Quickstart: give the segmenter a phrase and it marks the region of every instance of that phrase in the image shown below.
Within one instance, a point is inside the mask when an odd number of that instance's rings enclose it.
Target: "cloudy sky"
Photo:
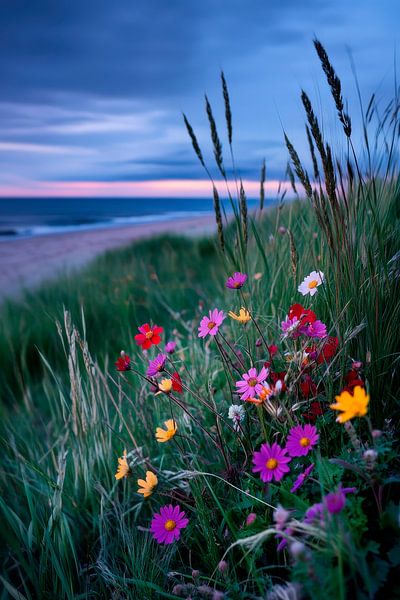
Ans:
[[[208,195],[209,186],[191,148],[181,117],[184,110],[196,130],[205,154],[213,167],[204,108],[204,92],[208,94],[217,116],[223,142],[223,108],[218,78],[222,67],[229,83],[234,119],[234,147],[240,174],[247,182],[249,192],[255,190],[261,161],[265,156],[270,187],[284,175],[287,157],[282,141],[283,127],[300,150],[306,147],[303,140],[304,120],[298,95],[303,86],[310,94],[330,136],[340,136],[311,40],[316,36],[323,42],[342,80],[352,115],[358,108],[349,54],[353,55],[360,84],[366,98],[376,89],[384,102],[391,97],[400,10],[399,0],[173,0],[2,0],[0,7],[0,195],[94,195],[181,196]]]

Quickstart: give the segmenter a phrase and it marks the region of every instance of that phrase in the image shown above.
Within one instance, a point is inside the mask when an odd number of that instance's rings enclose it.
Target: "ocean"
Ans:
[[[213,201],[209,199],[123,198],[59,198],[0,198],[0,241],[5,240],[66,233],[67,232],[125,226],[125,225],[174,220],[205,215],[213,213]],[[256,201],[249,201],[249,208],[256,205]],[[229,207],[226,203],[226,209],[229,213]]]

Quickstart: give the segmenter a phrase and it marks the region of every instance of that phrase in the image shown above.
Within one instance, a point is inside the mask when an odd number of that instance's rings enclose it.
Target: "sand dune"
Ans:
[[[184,235],[200,235],[213,232],[215,228],[215,221],[213,216],[205,216],[187,219],[181,219],[171,222],[149,223],[118,228],[103,229],[57,235],[52,235],[0,242],[0,300],[10,297],[18,296],[24,289],[33,287],[53,277],[62,271],[70,271],[78,268],[86,264],[105,251],[125,246],[138,239],[149,237],[164,233],[176,233]]]

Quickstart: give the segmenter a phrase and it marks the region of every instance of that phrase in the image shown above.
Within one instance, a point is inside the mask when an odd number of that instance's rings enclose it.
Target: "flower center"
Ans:
[[[300,445],[303,447],[308,447],[310,444],[310,439],[306,437],[302,437],[300,440]]]
[[[266,465],[267,469],[272,470],[274,470],[278,465],[278,461],[274,458],[270,458],[266,463]]]
[[[240,283],[237,281],[235,282],[233,283],[235,284],[233,284],[235,288],[239,288],[240,287]]]
[[[170,531],[174,530],[176,526],[176,522],[174,520],[170,519],[166,521],[164,526],[165,528],[165,530]]]
[[[313,289],[318,286],[318,281],[316,280],[312,280],[312,281],[308,283],[308,287],[309,289]]]
[[[255,378],[250,378],[248,381],[248,385],[251,387],[255,387],[258,383],[257,379]]]
[[[147,340],[151,339],[153,336],[153,331],[151,330],[147,332],[146,332],[145,336]]]
[[[216,323],[212,321],[210,321],[207,326],[209,330],[213,329],[215,327]]]

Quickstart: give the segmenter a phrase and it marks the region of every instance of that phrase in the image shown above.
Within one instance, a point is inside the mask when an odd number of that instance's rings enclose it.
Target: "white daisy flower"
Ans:
[[[239,431],[240,429],[240,424],[245,418],[246,414],[244,408],[240,405],[236,405],[232,404],[229,408],[228,413],[228,418],[232,420],[233,422],[233,427],[235,431]]]
[[[308,275],[298,287],[298,291],[304,296],[308,294],[312,296],[316,294],[318,286],[322,284],[324,280],[324,274],[320,271],[313,271]]]

